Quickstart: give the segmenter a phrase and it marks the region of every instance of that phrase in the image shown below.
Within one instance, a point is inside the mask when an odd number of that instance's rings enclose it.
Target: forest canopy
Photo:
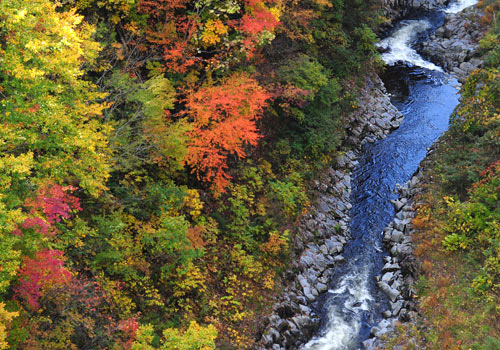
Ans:
[[[0,278],[0,349],[178,349],[253,348],[259,313],[265,313],[279,286],[281,273],[286,266],[292,225],[307,209],[312,195],[308,190],[309,181],[340,151],[345,116],[353,109],[357,81],[374,62],[373,6],[369,2],[333,0],[60,0],[1,0],[0,5]]]

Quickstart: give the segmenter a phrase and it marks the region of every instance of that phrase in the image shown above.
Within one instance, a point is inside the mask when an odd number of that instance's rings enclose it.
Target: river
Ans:
[[[421,57],[412,47],[419,41],[426,39],[430,33],[443,24],[445,13],[456,12],[474,4],[475,0],[464,0],[451,4],[448,8],[401,21],[379,45],[388,51],[381,55],[388,66],[383,79],[395,105],[405,116],[401,126],[386,138],[364,148],[360,163],[353,173],[353,187],[350,229],[353,239],[346,247],[344,254],[347,262],[341,266],[337,267],[329,285],[329,290],[319,299],[316,310],[323,320],[316,335],[301,350],[343,350],[360,349],[362,341],[369,337],[371,328],[380,322],[383,311],[389,309],[387,297],[375,286],[375,276],[380,275],[384,256],[388,254],[382,248],[382,230],[395,216],[393,205],[388,200],[397,198],[393,192],[397,184],[404,184],[417,169],[431,144],[448,128],[449,118],[459,101],[457,81],[443,72],[441,68]]]

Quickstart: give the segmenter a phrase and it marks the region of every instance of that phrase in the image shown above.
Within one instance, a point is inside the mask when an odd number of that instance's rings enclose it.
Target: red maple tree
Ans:
[[[228,155],[234,154],[240,158],[245,158],[245,144],[256,146],[260,137],[255,122],[261,115],[266,102],[270,98],[270,94],[260,86],[257,81],[246,74],[237,73],[222,81],[220,85],[207,85],[188,95],[187,102],[188,112],[194,127],[189,133],[190,138],[189,151],[186,161],[198,175],[200,179],[212,182],[213,188],[220,192],[224,191],[230,177],[226,172],[227,166],[226,162]]]
[[[19,283],[14,289],[15,297],[24,300],[33,310],[37,310],[39,307],[38,299],[42,296],[45,289],[66,284],[71,281],[71,273],[65,268],[63,258],[64,254],[62,251],[45,249],[36,253],[34,258],[25,257],[22,266],[18,272],[19,279]]]

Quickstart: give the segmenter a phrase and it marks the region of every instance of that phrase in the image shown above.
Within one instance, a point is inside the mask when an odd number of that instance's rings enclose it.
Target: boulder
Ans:
[[[397,298],[401,293],[396,289],[393,288],[389,286],[389,284],[383,281],[376,282],[379,289],[389,297],[392,302],[395,302]]]

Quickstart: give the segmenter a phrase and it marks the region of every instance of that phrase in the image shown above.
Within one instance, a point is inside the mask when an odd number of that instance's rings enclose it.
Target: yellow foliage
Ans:
[[[276,278],[276,274],[273,270],[269,270],[262,278],[262,284],[264,287],[265,288],[270,290],[274,289]]]
[[[0,13],[4,14],[0,26],[2,32],[9,33],[0,52],[0,74],[5,77],[2,87],[5,99],[0,102],[5,113],[0,117],[3,127],[0,131],[0,152],[3,164],[17,161],[15,171],[27,175],[30,167],[37,176],[32,180],[35,185],[49,178],[59,182],[72,178],[91,194],[97,195],[106,188],[105,183],[109,175],[109,150],[106,136],[111,128],[101,122],[102,111],[108,105],[97,102],[105,97],[92,83],[83,80],[83,63],[92,64],[98,56],[100,49],[99,44],[91,39],[94,32],[93,27],[83,22],[83,18],[73,10],[64,12],[56,11],[56,5],[48,0],[28,1],[10,0],[0,2]],[[13,155],[16,148],[27,148],[40,156],[33,160],[33,154]]]
[[[18,179],[23,179],[29,175],[33,166],[33,153],[31,151],[17,156],[10,154],[6,154],[0,155],[0,186],[10,186],[11,181],[14,176]]]
[[[153,350],[158,349],[151,345],[154,339],[154,329],[152,324],[148,324],[146,325],[141,325],[138,330],[136,334],[136,338],[131,347],[131,350]]]
[[[194,219],[198,218],[201,214],[201,210],[203,209],[203,202],[201,202],[199,194],[197,190],[193,189],[188,189],[185,197],[183,203],[184,206],[189,209],[189,213],[192,217]]]
[[[235,245],[231,252],[232,259],[234,262],[237,268],[244,276],[257,282],[258,282],[260,278],[263,271],[263,267],[261,262],[255,260],[253,256],[246,253],[239,245]]]
[[[260,246],[260,250],[266,253],[271,257],[274,258],[280,254],[280,253],[285,252],[288,248],[288,241],[289,231],[285,230],[282,235],[277,231],[270,232],[268,241],[264,243]],[[274,266],[278,266],[282,265],[281,261],[277,259],[270,259],[270,261]]]
[[[327,7],[331,7],[333,6],[331,2],[328,0],[314,0],[314,2],[318,5]]]
[[[227,34],[229,29],[225,26],[223,22],[218,19],[214,20],[210,19],[205,23],[203,32],[201,35],[201,40],[205,47],[211,46],[216,44],[220,41],[222,36]]]
[[[215,340],[217,336],[217,329],[211,324],[205,327],[201,326],[195,321],[191,321],[188,329],[182,333],[179,330],[171,328],[166,329],[163,333],[165,339],[161,349],[166,350],[215,350]]]
[[[5,304],[0,302],[0,350],[3,350],[8,349],[8,344],[6,341],[8,328],[12,319],[18,316],[18,312],[10,312],[5,309]]]
[[[281,13],[281,9],[280,11],[279,7],[272,7],[274,8],[270,8],[269,10],[273,16],[274,16],[277,21],[280,21]]]
[[[190,262],[187,268],[187,273],[186,268],[182,267],[178,267],[178,274],[181,278],[176,282],[173,295],[178,298],[194,292],[203,293],[206,291],[205,278],[202,272],[199,267]]]

